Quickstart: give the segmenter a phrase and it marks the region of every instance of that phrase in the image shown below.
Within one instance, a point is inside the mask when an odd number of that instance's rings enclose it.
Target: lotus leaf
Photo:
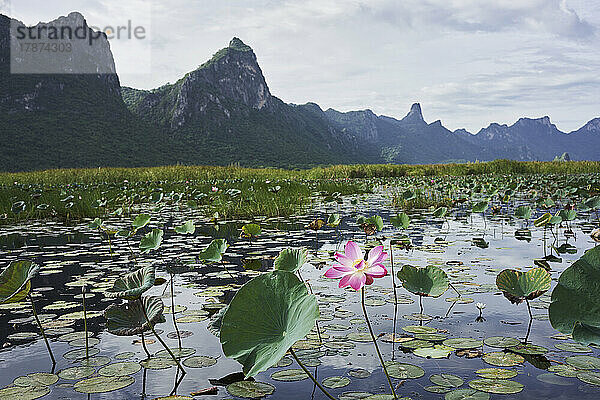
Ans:
[[[549,317],[551,325],[560,332],[573,335],[573,340],[587,345],[591,343],[600,344],[600,300],[597,295],[600,291],[600,247],[593,247],[561,274],[551,296],[552,302],[549,307]]]
[[[227,241],[224,239],[214,239],[199,255],[200,259],[206,262],[220,262],[222,259],[223,254],[224,254],[228,247]]]
[[[136,301],[118,305],[111,305],[104,311],[104,315],[108,322],[107,326],[110,333],[120,336],[129,336],[136,335],[151,329],[144,315],[144,311],[141,307],[143,306],[150,322],[154,325],[165,320],[163,314],[164,305],[160,297],[150,296],[141,298],[141,301]]]
[[[305,263],[307,258],[308,252],[305,248],[298,249],[285,249],[281,251],[274,261],[274,268],[277,270],[281,270],[291,272],[295,272],[301,268]]]
[[[509,269],[504,270],[497,275],[496,282],[498,289],[502,291],[505,297],[514,304],[518,304],[525,300],[532,300],[540,296],[550,289],[551,281],[551,274],[543,268],[538,267],[525,272]]]
[[[31,288],[31,284],[30,280],[39,272],[40,268],[38,265],[27,260],[23,260],[21,261],[14,261],[9,264],[9,266],[0,273],[0,304],[9,303],[16,303],[25,299],[29,293]]]
[[[243,365],[243,370],[246,376],[253,376],[277,363],[295,342],[304,338],[314,326],[319,314],[316,297],[308,294],[306,286],[292,273],[285,271],[273,271],[250,280],[236,293],[223,317],[220,335],[220,339],[225,355],[235,359]]]
[[[412,293],[422,296],[438,297],[445,293],[449,286],[449,281],[448,277],[444,271],[438,267],[431,265],[424,268],[418,268],[408,265],[404,265],[401,270],[397,273],[397,277],[401,280],[405,288]]]
[[[150,251],[158,249],[161,245],[164,233],[162,229],[154,229],[144,236],[141,241],[139,246],[142,253],[149,253]]]
[[[105,295],[110,298],[118,298],[130,300],[134,300],[138,298],[149,289],[154,286],[155,280],[155,271],[154,267],[143,267],[118,279],[114,282],[113,287],[109,289],[105,292]]]

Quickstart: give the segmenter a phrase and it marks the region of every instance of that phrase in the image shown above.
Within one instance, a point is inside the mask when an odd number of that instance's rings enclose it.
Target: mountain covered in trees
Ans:
[[[369,110],[342,112],[332,109],[324,110],[315,103],[299,105],[286,103],[272,94],[252,48],[236,37],[209,60],[174,83],[150,90],[121,87],[117,73],[90,74],[20,75],[10,74],[10,18],[0,15],[0,133],[4,143],[0,150],[0,170],[13,171],[52,168],[115,166],[145,166],[177,164],[268,166],[289,168],[348,163],[430,163],[459,162],[505,158],[519,160],[551,160],[567,152],[572,160],[600,160],[600,118],[593,119],[575,132],[563,133],[546,117],[537,119],[521,118],[512,125],[493,124],[473,134],[463,130],[449,131],[440,121],[426,122],[420,104],[414,104],[404,118],[398,119],[376,114]],[[86,55],[90,62],[97,62],[99,72],[115,66],[108,40],[103,36],[103,45],[94,53]],[[82,14],[72,13],[56,21],[75,27],[82,26],[89,30]]]

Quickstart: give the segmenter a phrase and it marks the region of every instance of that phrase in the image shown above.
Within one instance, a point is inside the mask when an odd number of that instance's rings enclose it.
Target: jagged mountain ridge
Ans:
[[[376,114],[369,110],[342,112],[331,109],[324,111],[316,104],[290,105],[272,95],[253,50],[236,37],[208,61],[176,82],[153,90],[139,90],[120,86],[116,73],[80,75],[10,75],[8,17],[0,17],[0,133],[6,140],[1,152],[0,169],[13,171],[33,169],[65,167],[162,165],[175,163],[221,165],[236,163],[248,166],[302,167],[343,163],[431,163],[509,158],[526,160],[551,159],[567,151],[573,159],[599,159],[600,118],[592,120],[578,130],[568,134],[558,131],[548,118],[519,120],[512,126],[493,124],[474,135],[464,130],[448,131],[439,120],[432,123],[425,122],[420,104],[415,103],[404,118],[398,119]],[[101,69],[115,67],[107,40],[99,54],[85,55]],[[79,13],[60,18],[61,23],[87,24]]]

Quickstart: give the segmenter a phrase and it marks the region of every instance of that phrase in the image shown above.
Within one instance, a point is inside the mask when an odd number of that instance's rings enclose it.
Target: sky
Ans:
[[[379,114],[402,118],[414,102],[421,103],[425,120],[431,122],[440,119],[448,129],[465,128],[474,133],[493,122],[512,124],[519,118],[548,116],[563,131],[575,130],[600,114],[600,1],[594,0],[184,0],[0,0],[0,11],[29,24],[49,21],[72,11],[82,12],[90,25],[101,28],[122,25],[144,26],[147,36],[142,40],[112,39],[111,46],[122,85],[150,89],[175,81],[204,62],[236,36],[254,49],[272,94],[289,103],[315,102],[325,109],[330,107],[342,111],[370,109]]]

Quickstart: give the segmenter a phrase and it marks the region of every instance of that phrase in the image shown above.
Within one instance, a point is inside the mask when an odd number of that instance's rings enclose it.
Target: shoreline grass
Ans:
[[[413,176],[454,176],[500,174],[579,174],[600,172],[600,162],[596,161],[545,162],[533,161],[529,162],[505,160],[497,160],[488,162],[479,162],[455,164],[391,165],[386,164],[340,165],[302,170],[290,170],[271,168],[247,168],[236,166],[221,167],[209,166],[179,166],[120,168],[61,169],[12,173],[0,173],[0,188],[16,183],[23,184],[33,184],[56,185],[65,184],[118,183],[126,180],[130,182],[148,182],[167,181],[176,182],[189,180],[204,181],[230,179],[307,179],[311,180],[322,179],[342,179]]]

